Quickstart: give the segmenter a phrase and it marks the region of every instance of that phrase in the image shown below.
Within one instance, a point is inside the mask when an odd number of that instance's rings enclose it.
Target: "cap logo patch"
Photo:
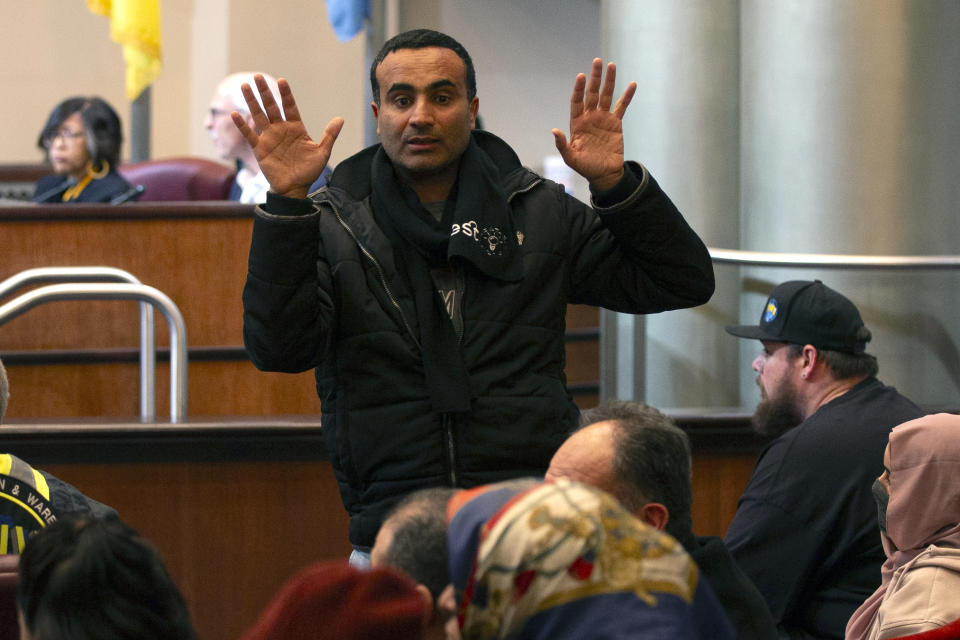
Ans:
[[[773,321],[776,317],[777,313],[777,301],[772,298],[768,300],[763,316],[763,320],[768,323]]]

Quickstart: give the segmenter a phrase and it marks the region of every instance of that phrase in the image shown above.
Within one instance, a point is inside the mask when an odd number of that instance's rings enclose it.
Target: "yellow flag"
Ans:
[[[88,8],[95,13],[109,18],[111,22],[111,38],[123,46],[126,69],[126,85],[128,98],[132,101],[136,99],[142,91],[154,81],[162,69],[161,52],[160,13],[159,0],[87,0]]]

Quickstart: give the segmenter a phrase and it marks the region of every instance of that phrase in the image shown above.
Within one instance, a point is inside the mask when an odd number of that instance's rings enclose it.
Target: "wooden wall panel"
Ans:
[[[0,207],[0,230],[5,251],[0,280],[35,266],[109,266],[124,269],[170,296],[183,313],[190,347],[242,347],[242,293],[252,224],[252,210],[234,203],[138,204],[109,209],[109,216],[92,206]],[[82,364],[16,364],[8,361],[11,376],[16,380],[16,394],[9,410],[11,417],[130,416],[138,415],[138,371],[136,363]],[[139,345],[139,312],[136,304],[128,301],[48,302],[0,327],[0,353],[41,350],[132,349]],[[213,362],[192,360],[188,368],[189,415],[258,415],[316,413],[320,409],[311,373],[295,375],[260,373],[249,362],[233,361]],[[567,344],[567,370],[569,383],[589,387],[575,396],[580,407],[595,406],[600,353],[595,336]],[[570,305],[567,320],[569,330],[596,328],[599,312],[590,306]],[[168,415],[168,368],[160,363],[157,370],[157,416]],[[157,312],[157,344],[169,344],[166,322]]]
[[[4,259],[0,269],[1,280],[28,268],[58,266],[109,266],[127,270],[141,281],[167,294],[181,310],[187,326],[187,337],[190,345],[242,345],[242,309],[241,298],[253,219],[221,216],[180,218],[169,216],[159,218],[2,221]],[[4,325],[0,333],[0,350],[136,347],[139,343],[139,314],[136,302],[111,301],[107,302],[56,302],[43,305]],[[158,344],[168,344],[166,322],[157,314]],[[237,205],[226,204],[225,211],[236,211]]]
[[[721,455],[695,452],[693,459],[693,496],[692,507],[693,529],[697,535],[723,536],[735,514],[738,501],[750,478],[754,467],[756,456],[753,452]]]
[[[349,557],[348,516],[341,504],[330,465],[320,461],[303,463],[189,463],[45,465],[44,469],[79,488],[86,494],[117,509],[122,518],[156,546],[185,596],[199,635],[204,640],[235,640],[256,618],[282,584],[299,569],[319,560]]]
[[[7,366],[9,376],[12,381],[12,394],[8,411],[8,418],[54,418],[92,416],[129,417],[139,415],[139,365],[134,363],[117,364],[80,364]],[[318,414],[320,410],[313,373],[289,374],[260,372],[248,360],[219,362],[197,361],[188,365],[188,416],[246,416],[267,415]],[[169,416],[169,366],[159,362],[156,372],[156,410],[159,417]]]

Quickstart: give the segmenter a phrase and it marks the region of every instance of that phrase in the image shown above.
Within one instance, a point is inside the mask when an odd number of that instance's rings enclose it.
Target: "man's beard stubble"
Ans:
[[[786,384],[782,384],[778,390],[777,398],[765,398],[759,403],[755,412],[751,419],[753,429],[761,435],[773,438],[779,436],[798,425],[804,420],[799,408],[798,395],[795,390]]]

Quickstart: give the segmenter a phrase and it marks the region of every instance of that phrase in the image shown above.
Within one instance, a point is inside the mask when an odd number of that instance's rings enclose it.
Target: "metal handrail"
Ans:
[[[89,266],[85,267],[49,267],[33,268],[22,271],[0,282],[0,300],[19,288],[40,282],[95,282],[102,281],[125,282],[138,285],[143,283],[130,273],[118,268],[102,266]],[[148,303],[140,302],[140,414],[142,420],[152,420],[156,416],[155,395],[155,380],[156,358],[155,328],[153,307]]]
[[[49,285],[32,290],[0,306],[0,324],[18,316],[38,305],[49,301],[94,299],[107,300],[135,300],[148,303],[160,310],[166,318],[170,332],[170,421],[174,423],[185,421],[187,412],[187,343],[185,322],[179,309],[168,296],[153,287],[140,284],[85,284],[61,284]]]
[[[764,252],[708,248],[713,262],[759,266],[874,269],[931,269],[960,268],[960,256],[945,255],[927,256],[854,255],[842,254],[790,253]]]

